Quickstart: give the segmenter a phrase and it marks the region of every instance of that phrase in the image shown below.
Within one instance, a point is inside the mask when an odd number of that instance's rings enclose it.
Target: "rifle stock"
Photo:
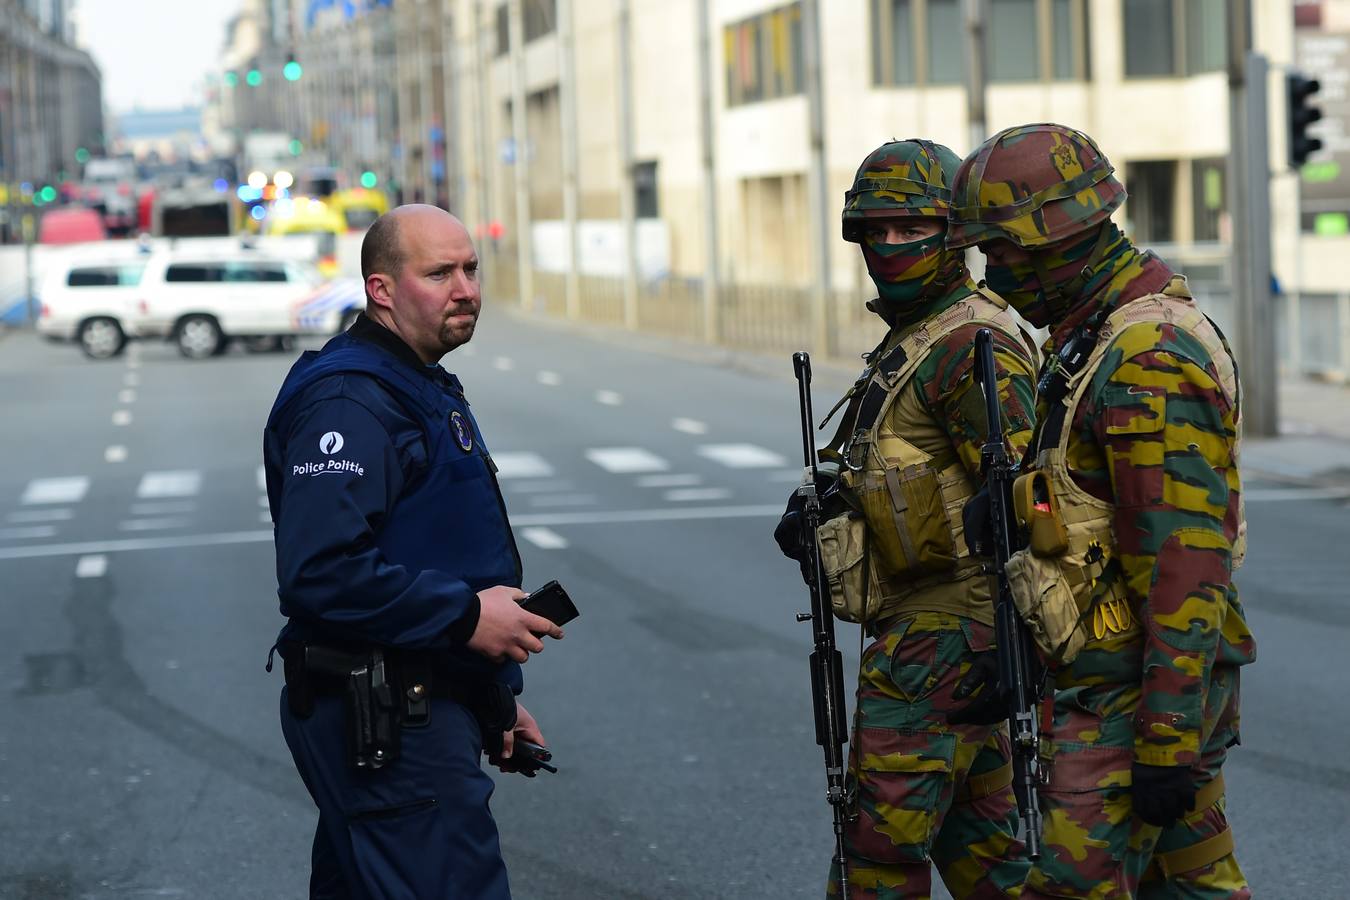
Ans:
[[[844,831],[847,820],[844,746],[848,740],[841,656],[835,641],[833,612],[826,594],[824,574],[817,546],[817,529],[821,521],[822,507],[817,487],[817,471],[811,399],[811,369],[809,356],[805,351],[793,354],[794,371],[798,386],[805,473],[797,492],[803,499],[803,545],[812,556],[806,568],[812,610],[807,614],[798,614],[798,621],[811,621],[814,647],[809,659],[816,740],[824,752],[827,783],[827,799],[833,810],[835,840],[835,862],[838,866],[841,897],[848,897],[847,863],[844,848]]]
[[[1032,637],[1016,610],[1006,572],[1016,530],[1012,504],[1013,468],[1006,449],[992,345],[992,332],[986,328],[978,330],[975,342],[975,374],[984,396],[988,435],[981,451],[981,466],[989,496],[989,510],[993,548],[991,587],[995,605],[995,627],[999,661],[999,692],[1007,705],[1014,770],[1014,785],[1028,855],[1033,861],[1040,857],[1041,814],[1038,794],[1042,779],[1039,756],[1040,735],[1037,714],[1045,680],[1037,674],[1039,663]]]

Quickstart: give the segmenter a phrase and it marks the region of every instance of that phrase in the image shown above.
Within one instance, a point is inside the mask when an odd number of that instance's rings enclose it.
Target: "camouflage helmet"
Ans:
[[[1125,189],[1113,175],[1114,169],[1092,139],[1080,131],[1057,124],[1042,123],[1007,128],[987,140],[961,164],[953,180],[947,246],[954,249],[1001,237],[1025,248],[1041,247],[1090,230],[1105,222],[1126,197]]]
[[[951,199],[949,187],[960,160],[948,147],[926,140],[911,139],[886,143],[871,152],[858,168],[852,187],[846,192],[842,218],[843,240],[860,244],[864,233],[864,220],[870,217],[918,216],[943,219],[947,217]]]

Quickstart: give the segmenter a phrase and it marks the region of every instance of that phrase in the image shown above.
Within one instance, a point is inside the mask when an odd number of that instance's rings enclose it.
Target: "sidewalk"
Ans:
[[[1303,485],[1330,485],[1350,487],[1350,386],[1292,377],[1281,379],[1278,398],[1281,433],[1276,437],[1246,437],[1242,446],[1244,477]],[[751,351],[593,323],[526,313],[516,306],[503,304],[490,311],[501,311],[516,320],[558,332],[625,344],[636,350],[786,381],[793,379],[790,354]],[[846,390],[862,369],[861,360],[813,359],[814,393],[818,405]]]

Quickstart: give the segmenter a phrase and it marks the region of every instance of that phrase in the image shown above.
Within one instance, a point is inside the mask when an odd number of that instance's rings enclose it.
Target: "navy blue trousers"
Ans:
[[[496,826],[488,807],[494,784],[481,767],[482,738],[476,721],[462,705],[448,700],[433,700],[430,724],[421,728],[403,729],[401,757],[395,762],[376,771],[357,771],[347,761],[342,700],[336,697],[317,697],[313,716],[302,720],[291,715],[283,688],[281,700],[282,729],[298,770],[320,813],[313,844],[310,900],[509,900],[510,893]]]

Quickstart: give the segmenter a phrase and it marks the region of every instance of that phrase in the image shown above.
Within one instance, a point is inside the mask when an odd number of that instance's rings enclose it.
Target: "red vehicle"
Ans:
[[[46,213],[41,220],[38,233],[38,242],[42,244],[67,244],[107,240],[107,234],[102,218],[97,211],[83,207],[66,207],[52,210]]]

